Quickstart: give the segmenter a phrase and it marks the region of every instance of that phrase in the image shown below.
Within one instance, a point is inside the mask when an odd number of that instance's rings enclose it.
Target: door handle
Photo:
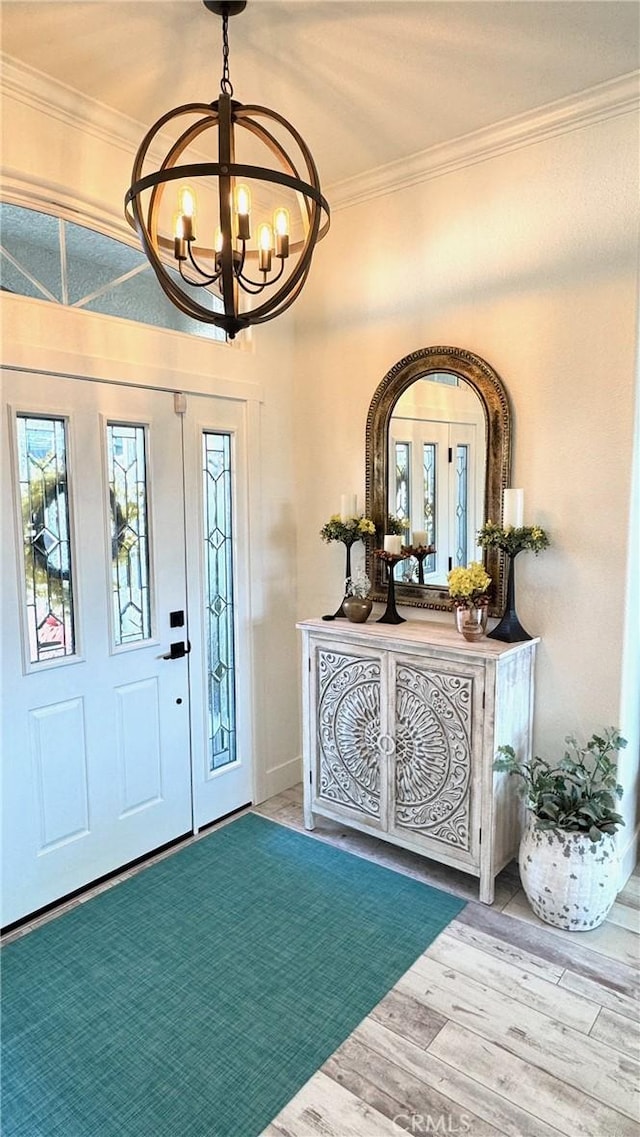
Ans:
[[[185,642],[181,641],[170,643],[170,651],[158,657],[165,660],[173,660],[182,658],[191,651],[191,646],[190,641]]]

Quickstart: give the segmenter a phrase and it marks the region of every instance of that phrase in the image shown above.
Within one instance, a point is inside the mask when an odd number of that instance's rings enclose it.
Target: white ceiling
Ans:
[[[631,72],[640,66],[640,6],[633,0],[351,0],[249,0],[245,12],[230,21],[230,71],[236,99],[262,104],[280,112],[299,129],[312,150],[324,187]],[[5,53],[140,122],[142,132],[164,112],[186,101],[212,101],[218,94],[221,69],[220,19],[207,11],[200,0],[44,0],[2,0],[2,48]]]

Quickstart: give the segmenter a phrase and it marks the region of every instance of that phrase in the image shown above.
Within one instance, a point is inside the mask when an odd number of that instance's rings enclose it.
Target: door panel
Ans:
[[[89,789],[87,777],[87,758],[83,700],[73,699],[46,707],[33,709],[28,713],[31,748],[34,770],[37,806],[38,836],[38,854],[85,836],[89,831]]]
[[[161,801],[163,796],[162,760],[160,726],[161,715],[159,682],[157,675],[152,677],[114,688],[114,701],[116,720],[116,755],[119,779],[121,813],[120,818]]]
[[[192,829],[189,735],[188,657],[170,660],[162,658],[184,629],[169,629],[169,612],[186,608],[181,425],[170,394],[81,381],[4,373],[3,498],[6,537],[3,547],[3,926],[14,921]],[[16,414],[59,417],[66,424],[68,443],[67,463],[75,643],[71,655],[31,662],[25,591],[25,561],[16,439]],[[133,549],[140,538],[130,532],[140,513],[140,504],[132,504],[119,537],[115,532],[109,488],[106,435],[109,422],[143,428],[147,445],[149,625],[135,642],[119,643],[114,631],[113,588],[115,549],[123,564],[123,579],[137,571]],[[52,555],[55,539],[45,525],[37,554],[40,567],[32,576],[36,592],[44,590],[41,562]],[[42,623],[47,598],[38,613],[39,628],[54,637],[63,635],[53,616],[49,632]],[[39,522],[43,506],[28,500],[26,510]]]
[[[459,860],[475,865],[479,862],[480,795],[479,773],[474,767],[473,756],[481,752],[482,710],[484,690],[484,671],[481,665],[398,655],[391,660],[391,680],[395,709],[395,736],[389,833],[403,839],[419,838],[422,847],[455,853]]]
[[[193,784],[195,827],[203,826],[253,801],[250,576],[250,549],[248,513],[245,405],[229,400],[188,395],[184,425],[185,482],[192,489],[186,494],[187,570],[189,585],[189,618]],[[230,715],[228,703],[231,699],[234,705]],[[224,732],[234,735],[228,741]]]

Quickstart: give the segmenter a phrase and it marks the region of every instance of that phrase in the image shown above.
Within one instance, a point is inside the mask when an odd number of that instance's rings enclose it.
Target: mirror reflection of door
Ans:
[[[420,378],[397,400],[390,423],[388,467],[389,473],[388,510],[405,524],[406,542],[419,543],[411,537],[414,532],[426,533],[426,544],[436,545],[436,552],[426,557],[423,566],[425,584],[445,586],[449,569],[482,557],[475,536],[483,520],[486,461],[485,422],[483,407],[475,391],[458,376],[443,371]],[[418,583],[418,565],[413,557],[402,565],[404,571],[398,578],[407,583]]]

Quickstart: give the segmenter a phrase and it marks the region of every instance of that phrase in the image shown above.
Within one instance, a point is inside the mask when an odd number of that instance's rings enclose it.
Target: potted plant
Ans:
[[[520,761],[511,745],[499,747],[493,769],[520,777],[527,810],[526,824],[519,851],[519,865],[523,888],[536,916],[551,925],[568,930],[591,930],[604,921],[616,897],[619,881],[615,833],[624,820],[616,810],[616,799],[621,798],[623,790],[617,779],[615,753],[626,746],[626,741],[614,727],[594,735],[581,747],[574,736],[566,737],[567,749],[559,763],[554,767],[545,759],[536,756],[527,763]]]
[[[370,581],[364,569],[358,569],[354,575],[346,579],[346,593],[343,606],[347,618],[352,622],[365,622],[372,611],[372,601],[368,595],[370,588]]]
[[[453,568],[447,576],[450,597],[455,611],[457,629],[469,642],[479,639],[485,634],[489,599],[488,595],[491,579],[480,562],[472,562],[467,566]]]

